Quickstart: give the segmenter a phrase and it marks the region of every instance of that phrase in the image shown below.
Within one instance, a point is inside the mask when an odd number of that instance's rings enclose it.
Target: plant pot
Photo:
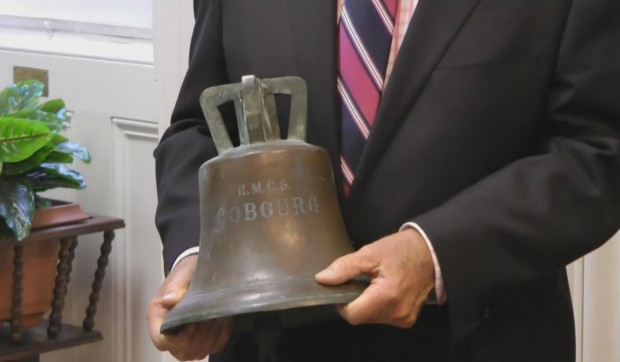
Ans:
[[[21,326],[27,328],[40,324],[43,316],[51,307],[60,244],[60,240],[54,239],[32,242],[28,242],[28,238],[23,241],[23,252],[22,256],[23,266],[21,309]],[[79,205],[60,201],[53,200],[51,207],[36,210],[32,224],[33,230],[78,222],[91,217],[82,211]],[[10,320],[13,300],[14,243],[0,245],[0,321]]]
[[[26,328],[34,326],[40,323],[45,312],[50,309],[53,296],[53,292],[59,248],[59,239],[33,243],[24,243],[23,248],[23,266],[21,318],[22,327]],[[14,267],[13,262],[14,250],[13,245],[2,245],[0,249],[0,321],[11,319],[13,280]]]
[[[51,200],[52,204],[51,207],[36,209],[35,212],[32,223],[32,230],[35,230],[48,227],[68,224],[88,219],[90,216],[82,211],[79,204],[66,202],[65,201]]]

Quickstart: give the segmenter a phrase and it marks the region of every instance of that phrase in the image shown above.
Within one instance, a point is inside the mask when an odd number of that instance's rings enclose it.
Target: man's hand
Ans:
[[[353,325],[372,323],[386,324],[404,328],[411,327],[416,321],[419,313],[427,297],[434,287],[434,266],[430,252],[424,240],[418,232],[413,229],[407,229],[383,238],[365,246],[358,251],[339,258],[328,267],[316,275],[316,280],[321,284],[332,285],[341,284],[354,277],[364,273],[369,275],[371,282],[367,289],[356,299],[348,304],[337,307],[342,317]]]
[[[221,351],[229,340],[232,329],[232,318],[226,318],[197,323],[186,326],[175,334],[165,335],[160,333],[160,328],[168,311],[182,299],[186,292],[196,268],[197,255],[191,255],[182,259],[174,268],[165,280],[157,294],[149,303],[146,315],[152,340],[157,349],[161,351],[168,351],[177,359],[183,361],[204,359],[209,354]]]

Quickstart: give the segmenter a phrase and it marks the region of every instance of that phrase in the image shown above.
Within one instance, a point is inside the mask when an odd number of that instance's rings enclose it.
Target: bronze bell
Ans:
[[[161,329],[164,334],[188,323],[235,315],[236,328],[240,328],[257,313],[275,312],[281,325],[297,325],[324,318],[335,309],[330,305],[349,302],[359,296],[367,284],[360,280],[354,280],[339,286],[324,286],[317,283],[313,276],[339,257],[354,250],[347,236],[337,198],[329,156],[324,149],[306,143],[307,92],[305,83],[300,77],[287,77],[261,80],[253,76],[244,76],[241,83],[210,87],[201,94],[200,102],[219,155],[203,164],[199,170],[201,223],[200,248],[196,272],[186,295],[168,314]],[[234,101],[240,137],[240,146],[234,148],[217,107],[227,101]],[[277,119],[274,94],[291,95],[291,104],[288,138],[282,141]]]

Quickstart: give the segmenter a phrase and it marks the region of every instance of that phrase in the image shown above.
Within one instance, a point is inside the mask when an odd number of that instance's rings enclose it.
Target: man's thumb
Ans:
[[[337,259],[326,268],[315,275],[315,278],[319,283],[329,285],[336,285],[341,284],[367,271],[363,266],[358,253],[358,252],[346,255]]]

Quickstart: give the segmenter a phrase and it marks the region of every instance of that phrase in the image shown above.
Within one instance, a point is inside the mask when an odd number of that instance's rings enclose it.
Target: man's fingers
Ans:
[[[376,269],[378,265],[371,253],[366,252],[365,248],[363,248],[358,251],[341,257],[337,259],[325,269],[314,276],[319,283],[329,285],[336,285],[341,284],[363,273],[373,273]]]
[[[197,255],[190,255],[181,260],[166,279],[159,293],[161,297],[161,305],[169,309],[178,303],[183,297],[187,291],[192,278],[194,274],[197,261]]]
[[[434,267],[431,255],[424,240],[416,231],[406,230],[386,237],[364,247],[357,252],[342,257],[316,276],[317,281],[329,285],[341,283],[361,273],[367,273],[371,279],[371,283],[358,298],[348,304],[339,306],[338,310],[343,318],[353,325],[372,323],[377,324],[387,324],[403,328],[407,328],[413,325],[428,294],[434,286]]]
[[[165,294],[160,298],[160,306],[164,309],[166,313],[173,307],[182,299],[185,294],[187,290],[180,286],[172,285],[170,290],[164,291]]]
[[[197,323],[194,331],[191,336],[185,336],[187,340],[193,341],[187,347],[182,349],[175,354],[171,351],[176,358],[183,357],[184,359],[197,360],[204,359],[207,355],[221,351],[225,346],[230,338],[232,327],[232,318],[220,319]]]
[[[377,286],[371,284],[360,296],[348,304],[338,306],[338,310],[342,317],[350,323],[350,324],[355,325],[380,322],[380,312],[389,302],[388,297],[380,292]]]
[[[191,341],[197,327],[195,324],[190,324],[172,334],[165,335],[160,333],[155,334],[151,333],[152,340],[157,349],[161,351],[169,351],[174,354],[175,351],[180,351],[186,349]]]
[[[183,361],[202,359],[209,354],[222,350],[230,338],[232,331],[232,318],[207,321],[187,325],[172,334],[166,335],[160,333],[160,329],[167,313],[184,297],[195,271],[197,256],[188,256],[179,262],[167,277],[158,293],[150,302],[147,309],[147,320],[152,341],[159,351],[168,351],[177,359]]]
[[[204,358],[205,355],[201,357],[201,346],[208,342],[207,338],[208,336],[203,333],[201,329],[201,325],[197,323],[198,324],[190,324],[174,335],[167,336],[169,346],[168,351],[176,358],[181,361],[186,361],[200,359]]]
[[[213,351],[213,345],[216,339],[214,336],[217,336],[221,331],[221,329],[216,322],[203,322],[197,324],[194,335],[191,337],[194,341],[185,352],[187,358],[194,360],[200,360],[204,358]]]
[[[416,321],[421,304],[407,298],[400,298],[390,291],[375,284],[371,284],[361,295],[349,304],[337,306],[339,314],[352,325],[371,324],[387,324],[402,328],[410,328]]]
[[[160,350],[167,350],[168,340],[167,336],[160,333],[160,329],[166,315],[170,307],[166,305],[162,302],[162,298],[156,296],[150,303],[147,310],[147,320],[149,327],[149,331],[154,344]]]
[[[188,326],[178,332],[174,335],[164,335],[160,333],[161,326],[168,311],[182,299],[186,292],[194,273],[197,257],[195,256],[188,256],[179,262],[172,272],[168,276],[162,285],[158,293],[150,302],[147,308],[147,319],[150,335],[153,342],[158,349],[163,351],[168,350],[173,347],[179,349],[178,345],[186,343],[182,336],[191,336],[194,332],[195,327]]]
[[[206,350],[207,354],[218,352],[221,351],[228,341],[230,337],[232,329],[232,318],[223,318],[225,319],[220,319],[210,322],[208,327],[201,330],[204,334],[198,337],[204,340],[208,335],[212,337],[208,339],[208,343],[204,343],[203,354]]]
[[[149,333],[154,345],[159,350],[164,352],[166,344],[165,340],[165,336],[161,334],[159,329],[163,321],[163,317],[157,317],[150,315],[147,321],[148,321]]]
[[[220,352],[222,351],[228,342],[232,334],[233,326],[233,319],[231,318],[221,319],[220,321],[223,327],[222,332],[218,337],[217,341],[214,344],[213,349],[213,353]]]

